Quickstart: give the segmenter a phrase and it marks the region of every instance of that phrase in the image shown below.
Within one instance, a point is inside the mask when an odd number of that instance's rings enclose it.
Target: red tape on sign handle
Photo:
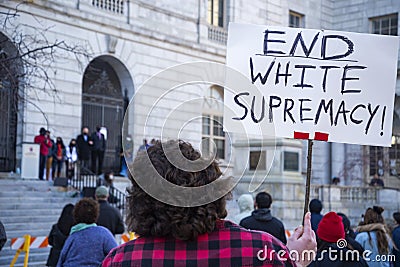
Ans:
[[[316,132],[315,131],[314,140],[324,141],[328,141],[329,134],[328,133]]]
[[[294,139],[309,139],[309,133],[301,132],[296,132],[295,130],[294,135]]]

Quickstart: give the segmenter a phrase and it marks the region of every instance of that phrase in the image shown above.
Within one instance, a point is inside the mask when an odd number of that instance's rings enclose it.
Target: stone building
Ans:
[[[11,19],[18,27],[2,29],[0,35],[1,57],[8,57],[20,53],[15,43],[18,30],[29,35],[41,30],[49,42],[60,40],[85,49],[88,57],[75,57],[61,51],[47,70],[57,92],[46,93],[41,90],[26,90],[22,82],[14,87],[7,79],[7,75],[1,72],[0,120],[4,123],[0,130],[0,171],[10,171],[19,166],[21,158],[21,143],[32,142],[40,127],[48,128],[54,137],[61,136],[66,143],[79,134],[82,126],[89,126],[93,131],[97,124],[106,128],[108,142],[106,156],[107,168],[119,170],[123,116],[130,100],[152,76],[168,68],[179,64],[198,61],[225,62],[228,23],[232,21],[265,25],[274,25],[397,35],[400,2],[387,0],[257,0],[253,1],[231,0],[144,1],[140,0],[30,0],[25,2],[0,0],[0,9],[3,19],[6,12],[17,9],[18,16]],[[237,169],[244,169],[243,179],[234,194],[244,193],[258,163],[262,170],[255,174],[261,179],[268,173],[266,161],[273,164],[270,174],[259,190],[266,189],[274,193],[276,216],[287,219],[289,227],[297,225],[302,212],[306,163],[306,144],[297,140],[279,139],[275,141],[251,139],[249,145],[237,135],[229,138],[222,132],[222,113],[223,89],[217,84],[181,88],[167,98],[148,121],[145,111],[150,110],[160,97],[160,92],[157,88],[143,91],[129,110],[132,122],[133,151],[138,150],[144,139],[160,138],[161,131],[167,129],[163,138],[172,138],[180,128],[184,129],[179,137],[187,140],[208,151],[215,150],[223,165],[229,167],[227,175],[236,174]],[[399,201],[399,193],[395,190],[386,191],[364,188],[374,173],[378,173],[384,177],[386,185],[398,188],[400,167],[400,135],[397,111],[399,103],[396,96],[396,107],[392,148],[386,148],[315,142],[313,158],[313,187],[312,195],[323,199],[327,209],[339,208],[346,201],[354,202],[354,214],[361,211],[358,201],[364,205],[383,200],[381,196],[390,194]],[[184,107],[183,112],[165,126],[164,116],[183,103],[197,99],[191,107]],[[26,94],[29,101],[13,104],[15,92]],[[340,186],[330,188],[332,177],[340,177]],[[276,146],[275,157],[270,154],[270,146]],[[196,118],[187,125],[182,126],[187,118]],[[43,81],[33,79],[39,88]],[[352,214],[353,208],[349,207],[344,211]],[[399,207],[391,205],[390,212]],[[396,93],[400,94],[399,82]],[[213,149],[211,139],[216,145]]]

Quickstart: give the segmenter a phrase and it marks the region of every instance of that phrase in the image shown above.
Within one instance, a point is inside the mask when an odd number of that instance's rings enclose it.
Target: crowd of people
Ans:
[[[156,141],[150,145],[144,144],[143,149],[139,150],[132,164],[133,174],[128,176],[132,184],[128,189],[126,221],[124,225],[120,212],[107,203],[110,198],[108,188],[102,185],[96,189],[95,199],[83,198],[75,206],[71,205],[64,207],[59,220],[52,228],[49,237],[49,242],[52,247],[46,266],[101,266],[105,267],[128,266],[325,266],[399,266],[400,230],[400,213],[392,214],[398,226],[391,231],[383,219],[383,207],[375,206],[367,209],[360,224],[353,230],[346,214],[329,211],[324,216],[322,202],[316,199],[309,202],[309,211],[305,216],[301,226],[297,227],[287,238],[284,223],[274,216],[271,209],[273,201],[272,196],[267,192],[261,192],[256,195],[255,202],[249,193],[239,197],[238,202],[241,213],[234,217],[234,222],[227,220],[226,200],[229,194],[207,204],[193,207],[181,207],[164,203],[154,198],[146,191],[140,187],[132,175],[140,175],[145,179],[150,175],[153,168],[165,179],[178,186],[193,187],[204,186],[218,179],[222,174],[216,161],[212,161],[205,169],[193,171],[181,169],[169,161],[164,151],[178,146],[185,160],[195,161],[201,158],[201,154],[188,143],[181,141],[170,141],[163,143]],[[117,246],[114,236],[126,230],[138,234],[139,238]],[[396,255],[398,260],[388,257],[380,261],[373,261],[379,256]],[[307,255],[311,253],[312,257],[291,257],[295,255]],[[89,142],[89,137],[85,138],[83,132],[82,141]],[[331,257],[331,251],[337,252],[336,257]],[[146,171],[135,174],[137,168]],[[351,253],[352,257],[342,257]],[[364,258],[368,250],[368,259]]]
[[[82,198],[76,205],[68,204],[64,207],[57,223],[53,225],[48,237],[49,244],[51,248],[46,266],[52,267],[59,266],[99,266],[111,249],[117,246],[115,239],[115,235],[124,233],[125,227],[122,217],[118,209],[111,206],[108,202],[109,196],[109,191],[107,187],[103,186],[98,186],[95,192],[95,200],[91,198]]]
[[[40,145],[39,170],[38,177],[41,181],[45,179],[50,181],[61,176],[63,165],[65,165],[66,169],[65,173],[68,178],[72,178],[76,171],[76,164],[80,162],[80,168],[84,170],[89,170],[97,175],[103,173],[103,166],[104,154],[106,150],[106,140],[105,136],[101,131],[101,127],[97,125],[96,131],[90,134],[88,127],[82,127],[82,133],[75,138],[71,139],[68,146],[65,145],[63,140],[61,137],[57,137],[55,141],[51,136],[51,132],[44,128],[40,128],[39,135],[35,136],[34,142]]]

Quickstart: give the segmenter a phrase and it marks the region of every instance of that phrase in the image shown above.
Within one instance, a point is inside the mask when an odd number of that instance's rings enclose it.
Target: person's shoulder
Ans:
[[[283,226],[283,222],[279,219],[275,217],[272,217],[272,220],[278,224],[282,226]]]
[[[355,238],[356,241],[358,242],[362,241],[366,239],[369,239],[368,233],[366,232],[361,232],[357,233],[357,234]]]
[[[104,259],[103,264],[103,266],[110,266],[110,264],[118,262],[123,259],[127,259],[130,257],[129,256],[125,254],[130,253],[132,253],[139,248],[145,244],[150,242],[147,238],[139,237],[139,238],[129,241],[114,248],[109,252],[108,256]]]
[[[248,215],[250,216],[247,216],[241,219],[241,222],[240,220],[239,225],[246,224],[250,222],[254,219],[252,215]]]
[[[224,227],[218,227],[217,225],[217,231],[219,231],[221,236],[221,232],[225,232],[229,234],[231,238],[237,239],[238,238],[244,240],[259,240],[266,244],[268,243],[273,245],[275,248],[275,246],[282,247],[282,243],[277,239],[270,234],[262,231],[252,230],[246,229],[229,221],[225,220],[222,220],[223,226]]]
[[[93,230],[101,234],[111,234],[110,230],[103,226],[98,225],[94,227],[93,226]]]

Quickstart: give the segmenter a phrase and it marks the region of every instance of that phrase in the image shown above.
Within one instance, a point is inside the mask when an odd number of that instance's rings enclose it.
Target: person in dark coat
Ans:
[[[395,257],[396,261],[392,263],[394,263],[394,267],[400,267],[400,212],[395,212],[394,214],[393,212],[393,217],[397,224],[397,226],[393,229],[392,234],[393,241],[395,246],[394,246],[392,254],[396,256]]]
[[[99,131],[101,130],[100,126],[96,126],[96,130],[97,131],[92,134],[91,138],[93,142],[92,151],[92,163],[91,168],[93,173],[101,174],[102,170],[104,155],[106,148],[106,143],[105,136]]]
[[[309,204],[309,209],[311,213],[311,221],[312,229],[313,229],[315,233],[317,233],[318,225],[321,220],[323,217],[321,214],[322,209],[323,207],[321,201],[317,199],[312,199]]]
[[[357,251],[353,251],[348,246],[345,240],[345,232],[341,217],[334,212],[329,212],[324,216],[320,222],[317,230],[318,240],[318,245],[317,254],[314,260],[308,267],[323,267],[327,266],[340,267],[366,267],[368,266],[362,255]]]
[[[0,220],[0,251],[1,251],[3,247],[7,240],[7,238],[4,226]]]
[[[341,218],[342,216],[342,221],[344,226],[345,234],[345,238],[348,244],[349,248],[359,251],[359,252],[361,256],[363,252],[364,254],[364,248],[356,241],[355,240],[355,236],[356,236],[354,232],[351,228],[350,225],[350,221],[346,215],[342,213],[337,213]]]
[[[95,196],[100,206],[99,211],[99,216],[97,220],[97,225],[102,226],[110,230],[113,235],[118,234],[122,234],[125,229],[121,214],[120,214],[119,210],[109,204],[107,200],[109,197],[109,192],[107,187],[103,186],[96,187]]]
[[[82,130],[82,134],[78,135],[76,139],[76,140],[78,159],[80,163],[80,167],[88,169],[89,168],[89,164],[91,153],[91,148],[93,144],[93,140],[92,142],[90,135],[89,137],[89,128],[87,127],[83,127]]]
[[[46,266],[52,267],[57,265],[58,260],[63,247],[66,240],[69,235],[71,229],[74,224],[73,213],[74,205],[68,203],[63,209],[60,217],[57,223],[53,225],[48,238],[49,243],[52,247],[50,251],[47,261]]]
[[[266,232],[272,235],[277,238],[285,244],[287,242],[285,234],[285,229],[283,224],[280,220],[276,218],[271,215],[270,207],[272,203],[272,199],[271,195],[265,192],[261,192],[257,194],[255,202],[255,209],[251,215],[241,220],[240,225],[241,226],[247,229],[254,230],[258,230]]]

